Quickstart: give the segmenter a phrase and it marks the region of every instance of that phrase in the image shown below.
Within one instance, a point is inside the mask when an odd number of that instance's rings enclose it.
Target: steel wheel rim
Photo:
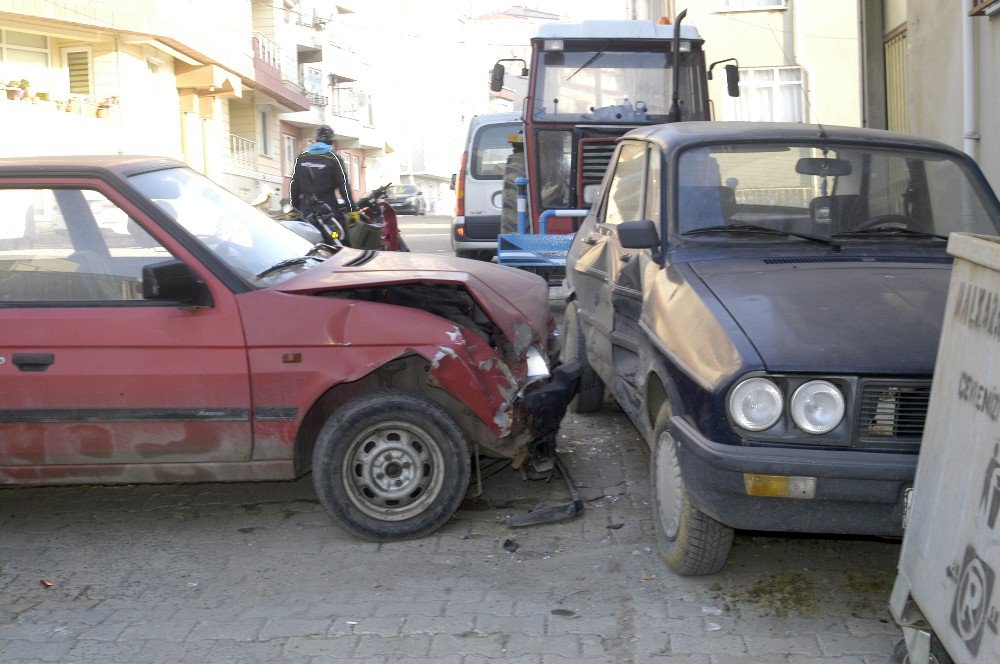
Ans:
[[[355,438],[347,451],[342,469],[342,481],[351,502],[365,515],[383,521],[402,521],[422,513],[440,494],[443,484],[444,459],[438,443],[424,430],[407,422],[397,421],[381,423],[368,428]]]
[[[675,541],[678,536],[683,508],[683,485],[676,457],[676,448],[674,438],[667,432],[663,432],[658,440],[659,448],[656,461],[655,476],[655,482],[656,500],[659,513],[659,520],[665,538],[670,541]]]

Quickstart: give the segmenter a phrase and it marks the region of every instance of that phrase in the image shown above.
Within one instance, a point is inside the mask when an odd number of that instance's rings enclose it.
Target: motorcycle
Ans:
[[[354,248],[393,251],[409,251],[399,232],[396,213],[387,202],[387,191],[391,183],[373,190],[356,201],[357,214],[337,213],[328,205],[320,203],[317,211],[296,219],[290,219],[279,222],[313,243],[338,244]]]

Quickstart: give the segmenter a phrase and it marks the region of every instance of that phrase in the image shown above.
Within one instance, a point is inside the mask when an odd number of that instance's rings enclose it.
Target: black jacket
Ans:
[[[335,212],[356,210],[350,191],[350,186],[345,168],[339,156],[332,152],[317,154],[306,151],[296,159],[290,191],[291,203],[304,217],[315,212],[322,213],[326,211],[322,204],[325,203]],[[337,190],[345,203],[338,203]]]

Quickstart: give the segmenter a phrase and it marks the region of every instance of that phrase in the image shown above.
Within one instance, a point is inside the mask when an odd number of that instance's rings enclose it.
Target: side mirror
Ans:
[[[500,92],[503,86],[505,73],[505,69],[504,65],[498,62],[494,66],[491,72],[490,85],[490,89],[495,92]]]
[[[728,94],[732,97],[740,97],[739,86],[739,81],[740,79],[738,65],[729,64],[724,66],[726,74]]]
[[[205,284],[187,265],[177,259],[172,259],[143,266],[142,273],[143,299],[161,301],[173,301],[190,306],[212,306],[213,302]]]
[[[619,241],[622,247],[626,248],[643,249],[643,248],[654,249],[658,248],[660,243],[660,239],[653,221],[649,220],[628,221],[619,224],[617,230]]]

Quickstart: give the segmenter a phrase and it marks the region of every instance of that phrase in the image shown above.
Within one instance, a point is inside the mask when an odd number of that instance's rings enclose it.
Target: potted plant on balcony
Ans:
[[[118,96],[112,96],[102,100],[97,107],[97,117],[102,118],[107,117],[111,108],[117,106],[118,102]]]
[[[18,87],[20,91],[18,97],[23,100],[30,100],[32,97],[32,93],[30,83],[27,79],[21,79],[18,83]]]

